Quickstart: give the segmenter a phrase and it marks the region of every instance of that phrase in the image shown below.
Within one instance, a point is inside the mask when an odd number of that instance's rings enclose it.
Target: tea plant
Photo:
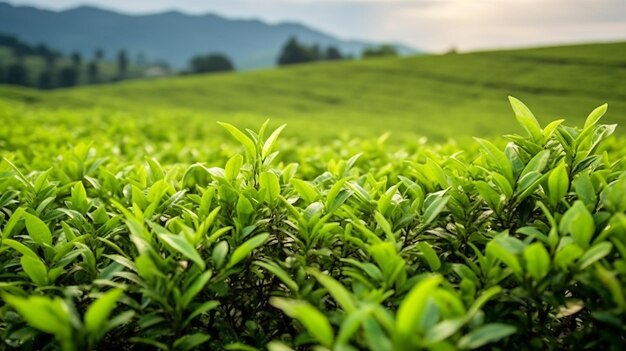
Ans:
[[[103,143],[66,145],[72,139],[69,132],[28,143],[19,140],[20,130],[1,145],[5,156],[0,166],[0,292],[0,331],[5,349],[36,350],[107,350],[112,349],[211,350],[441,350],[489,348],[500,349],[621,349],[626,341],[626,178],[624,170],[624,141],[610,138],[617,126],[599,124],[607,105],[593,110],[582,127],[565,126],[562,119],[541,127],[526,105],[511,97],[512,110],[526,134],[505,136],[506,142],[480,139],[463,149],[455,145],[386,145],[384,139],[320,145],[278,141],[283,125],[270,133],[267,122],[257,131],[239,129],[227,123],[221,124],[241,147],[210,150],[189,140],[194,150],[176,133],[158,126],[132,139],[118,137],[114,128],[92,134]],[[200,155],[206,162],[187,162]],[[152,141],[161,151],[149,152]]]

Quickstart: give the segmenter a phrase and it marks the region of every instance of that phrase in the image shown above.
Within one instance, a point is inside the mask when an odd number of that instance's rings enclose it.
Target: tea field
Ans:
[[[284,134],[288,137],[304,137],[308,139],[331,139],[344,132],[350,136],[377,137],[386,131],[392,132],[393,140],[415,139],[419,135],[437,141],[446,141],[450,138],[490,137],[515,132],[517,127],[511,119],[506,99],[510,95],[516,96],[532,106],[540,122],[547,123],[554,119],[566,118],[571,123],[583,123],[590,107],[608,103],[612,112],[607,115],[607,123],[618,123],[626,118],[626,43],[613,43],[459,54],[408,57],[312,64],[269,70],[134,81],[61,90],[45,93],[23,89],[17,94],[13,88],[0,88],[0,97],[27,102],[29,106],[37,106],[46,111],[51,108],[59,109],[84,110],[86,120],[100,119],[100,113],[121,112],[148,119],[160,116],[174,120],[206,120],[203,130],[210,134],[221,133],[214,121],[225,120],[246,126],[255,125],[268,118],[278,124],[289,123],[290,127]]]
[[[609,53],[626,48],[622,43],[601,45],[310,65],[270,71],[132,82],[49,92],[0,87],[0,350],[337,350],[378,350],[566,349],[621,350],[626,342],[626,147],[621,123],[625,110],[622,61]],[[504,90],[518,91],[535,113],[515,97],[508,100]]]

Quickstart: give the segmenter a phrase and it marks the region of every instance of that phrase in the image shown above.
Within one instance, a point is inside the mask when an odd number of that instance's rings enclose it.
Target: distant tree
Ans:
[[[59,56],[59,54],[55,52],[50,52],[43,56],[42,56],[48,68],[51,69],[54,67],[57,60]]]
[[[117,59],[118,69],[118,76],[120,79],[126,77],[127,74],[129,61],[128,60],[128,56],[125,50],[120,50],[118,53]]]
[[[377,47],[373,47],[367,48],[363,51],[362,58],[382,57],[389,57],[398,56],[398,52],[394,46],[385,44]]]
[[[8,66],[7,71],[5,75],[5,82],[8,84],[21,85],[25,86],[28,85],[28,71],[26,67],[23,63],[19,62],[18,63],[14,63]]]
[[[79,68],[82,62],[82,57],[80,53],[78,52],[73,52],[71,56],[72,63],[75,67]]]
[[[196,73],[203,73],[223,71],[230,71],[234,70],[234,66],[228,57],[222,54],[210,54],[208,55],[201,55],[193,57],[190,61],[191,72]]]
[[[90,62],[87,68],[88,72],[87,71],[88,75],[89,82],[93,84],[98,82],[99,78],[98,76],[99,72],[98,62],[94,60],[95,61]]]
[[[15,58],[18,62],[23,62],[28,54],[28,50],[24,50],[21,48],[14,48],[13,51]]]
[[[304,49],[308,51],[308,55],[311,61],[315,61],[319,60],[324,59],[323,55],[319,46],[320,45],[315,44],[311,46],[308,46],[304,45]]]
[[[35,49],[29,45],[19,40],[16,36],[10,35],[6,35],[0,34],[0,46],[4,46],[10,48],[13,52],[16,57],[22,58],[27,55],[31,55],[35,54]]]
[[[37,83],[38,88],[43,89],[51,89],[54,87],[53,82],[53,71],[49,70],[45,70],[40,73],[38,78]]]
[[[18,43],[18,39],[15,36],[11,35],[0,34],[0,46],[5,46],[10,48],[14,48],[17,44]]]
[[[78,78],[78,72],[76,68],[74,67],[63,67],[59,72],[58,82],[60,87],[69,87],[74,86],[77,84]]]
[[[333,46],[329,46],[326,50],[324,55],[324,59],[327,60],[339,60],[343,59],[343,56],[339,50],[339,49]]]
[[[449,50],[445,52],[445,55],[453,55],[458,53],[456,47],[452,46]]]
[[[317,45],[309,47],[298,42],[297,38],[291,37],[283,47],[279,56],[278,63],[280,65],[285,65],[301,63],[315,61],[320,59],[320,51]]]
[[[34,53],[39,56],[45,57],[52,54],[53,52],[48,46],[42,43],[39,43],[34,49]]]

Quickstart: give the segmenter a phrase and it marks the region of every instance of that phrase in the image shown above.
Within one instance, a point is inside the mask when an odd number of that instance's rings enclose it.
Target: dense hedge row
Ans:
[[[526,135],[509,135],[505,148],[481,138],[465,152],[453,145],[400,148],[386,145],[384,140],[305,146],[276,143],[282,129],[243,132],[229,124],[222,125],[243,146],[223,164],[219,149],[207,163],[168,162],[164,167],[153,157],[139,161],[119,156],[122,149],[156,140],[155,136],[137,135],[113,145],[81,144],[67,149],[68,138],[44,145],[20,145],[17,137],[1,143],[5,157],[0,165],[0,292],[0,333],[6,349],[39,350],[213,349],[282,351],[291,349],[342,350],[441,350],[487,348],[532,349],[621,349],[626,341],[626,183],[623,142],[608,138],[616,127],[598,123],[607,106],[592,111],[583,128],[567,127],[559,120],[541,128],[530,111],[519,100],[511,99],[514,112]],[[170,154],[186,154],[184,138]],[[39,168],[53,157],[50,169]]]

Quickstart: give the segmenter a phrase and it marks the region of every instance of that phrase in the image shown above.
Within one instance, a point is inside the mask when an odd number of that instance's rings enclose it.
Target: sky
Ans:
[[[460,51],[567,43],[626,40],[626,0],[175,0],[14,0],[9,2],[15,5],[32,5],[42,8],[60,10],[86,4],[133,14],[153,13],[169,10],[176,10],[191,14],[213,13],[236,18],[256,18],[272,23],[284,21],[299,22],[345,39],[355,39],[401,43],[420,49],[433,52],[442,52],[454,48]]]

